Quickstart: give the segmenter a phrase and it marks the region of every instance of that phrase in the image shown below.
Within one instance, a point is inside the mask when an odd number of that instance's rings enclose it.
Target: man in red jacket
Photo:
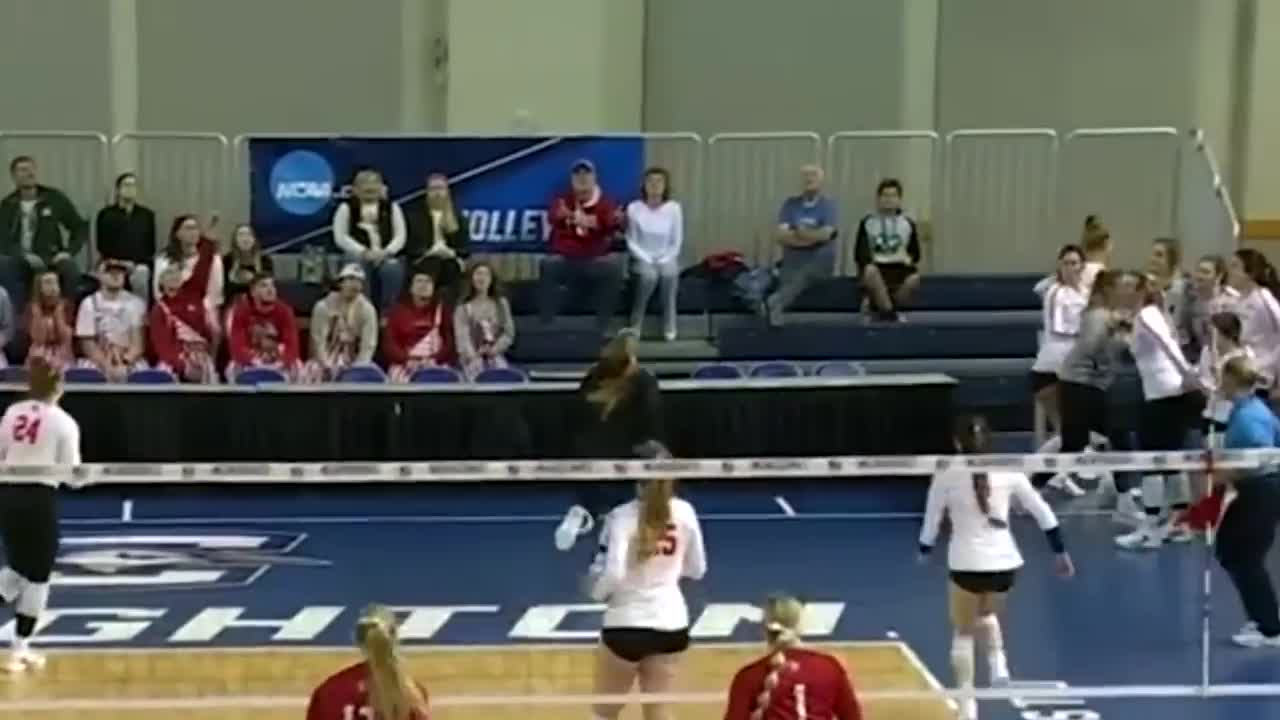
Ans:
[[[298,331],[293,308],[286,303],[279,301],[272,275],[263,273],[255,276],[250,286],[250,292],[238,298],[229,315],[229,346],[231,361],[227,369],[228,380],[234,382],[238,373],[251,367],[268,367],[281,371],[289,381],[298,381],[301,368]]]
[[[538,294],[540,320],[548,326],[560,310],[561,286],[567,286],[575,291],[585,283],[594,287],[593,306],[596,310],[598,330],[605,335],[615,309],[623,279],[622,256],[613,252],[613,242],[622,225],[622,216],[618,207],[604,195],[598,184],[594,164],[585,158],[573,163],[570,190],[554,198],[550,207],[548,221],[550,225],[549,252],[541,261]]]

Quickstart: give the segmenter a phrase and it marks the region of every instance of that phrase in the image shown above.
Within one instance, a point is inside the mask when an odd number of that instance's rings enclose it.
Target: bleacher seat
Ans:
[[[420,369],[411,374],[410,381],[413,383],[424,384],[446,384],[461,383],[463,380],[462,375],[457,371],[451,368],[445,367],[429,367]]]
[[[785,378],[798,377],[802,375],[800,369],[793,363],[777,360],[760,363],[750,368],[749,376],[753,378]]]
[[[64,371],[64,381],[68,383],[106,383],[107,379],[102,371],[93,367],[80,367],[78,366],[69,368]]]
[[[724,380],[741,379],[743,376],[741,369],[735,365],[722,363],[712,363],[697,367],[692,374],[692,378],[696,380]]]
[[[520,365],[527,365],[543,362],[565,362],[592,361],[597,358],[604,340],[599,333],[591,330],[576,331],[553,328],[519,332],[515,342],[507,355],[508,359]]]
[[[0,382],[11,383],[25,383],[29,381],[29,372],[24,366],[7,366],[0,369]]]
[[[169,384],[177,384],[177,378],[169,371],[159,368],[150,368],[132,371],[127,378],[127,382],[134,384],[162,385]]]
[[[241,385],[253,385],[275,383],[283,383],[287,381],[286,376],[278,370],[273,368],[261,367],[250,367],[238,373],[235,379],[235,383]]]
[[[337,378],[337,382],[346,383],[378,384],[387,382],[387,376],[378,366],[370,364],[361,364],[342,369]]]
[[[868,373],[865,368],[859,364],[845,361],[830,361],[821,363],[813,368],[812,375],[818,377],[855,377],[864,376]]]
[[[774,329],[759,327],[718,328],[716,343],[722,358],[737,360],[763,360],[776,358],[783,347],[787,357],[795,359],[824,359],[843,358],[860,359],[1003,357],[1032,357],[1036,351],[1036,325],[1026,323],[1012,323],[1001,326],[974,326],[907,324],[865,324],[853,321],[848,326],[789,325]]]
[[[475,377],[475,382],[480,383],[507,383],[511,384],[528,382],[529,378],[524,372],[516,368],[489,368],[482,371]]]

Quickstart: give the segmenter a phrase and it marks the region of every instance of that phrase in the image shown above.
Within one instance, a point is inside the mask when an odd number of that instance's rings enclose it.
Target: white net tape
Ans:
[[[1262,470],[1280,466],[1280,450],[1211,451],[1049,454],[927,455],[736,458],[721,459],[629,460],[601,460],[435,461],[431,462],[251,463],[88,464],[73,468],[10,466],[0,468],[0,478],[61,478],[74,485],[105,484],[225,483],[232,484],[272,482],[345,483],[374,482],[408,483],[429,482],[487,482],[515,480],[572,481],[674,477],[680,479],[713,479],[890,476],[927,476],[946,469],[985,471],[1061,472],[1068,471],[1097,472]]]

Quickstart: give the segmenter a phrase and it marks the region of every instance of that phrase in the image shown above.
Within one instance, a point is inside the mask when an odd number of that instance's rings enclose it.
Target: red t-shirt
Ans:
[[[375,717],[368,696],[368,672],[366,663],[361,662],[344,669],[332,675],[324,681],[313,691],[307,710],[307,720],[392,720]],[[426,716],[415,712],[413,720],[429,720]],[[425,700],[427,695],[426,690],[418,686]]]
[[[763,720],[861,720],[862,715],[847,672],[837,659],[825,653],[799,648],[785,651],[787,666],[780,672],[778,684],[771,693],[769,704],[762,716]],[[744,667],[735,676],[731,685],[724,720],[748,720],[756,706],[757,697],[763,689],[765,678],[773,668],[770,661],[771,654]]]

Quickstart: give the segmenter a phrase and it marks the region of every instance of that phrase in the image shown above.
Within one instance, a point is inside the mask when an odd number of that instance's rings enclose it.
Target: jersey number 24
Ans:
[[[17,416],[12,431],[12,435],[13,441],[21,443],[34,444],[38,438],[41,423],[41,419],[37,417],[33,419],[31,416],[23,414]]]

